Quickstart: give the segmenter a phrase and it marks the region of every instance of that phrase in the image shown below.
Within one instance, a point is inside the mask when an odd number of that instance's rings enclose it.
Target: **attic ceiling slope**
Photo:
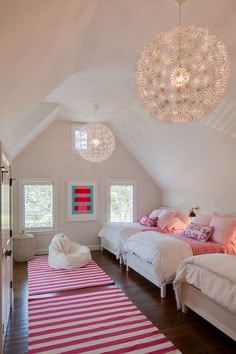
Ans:
[[[217,190],[225,185],[236,190],[236,171],[234,155],[236,148],[235,130],[236,110],[235,100],[236,82],[235,64],[236,60],[235,22],[236,0],[188,0],[182,10],[182,24],[207,27],[218,39],[223,41],[228,50],[232,65],[232,80],[224,98],[218,107],[201,122],[178,127],[162,124],[147,116],[137,103],[134,78],[135,66],[140,53],[157,32],[172,27],[178,23],[178,7],[174,0],[88,0],[55,0],[41,1],[23,0],[19,1],[5,0],[1,2],[0,23],[0,33],[1,49],[5,56],[0,56],[0,75],[1,79],[0,106],[0,140],[5,139],[11,147],[16,143],[11,134],[12,130],[22,123],[28,112],[33,111],[44,100],[63,106],[57,113],[57,119],[89,122],[93,113],[92,106],[96,102],[99,106],[99,120],[110,122],[115,132],[128,149],[162,188],[189,189],[194,185],[200,188],[213,188]]]
[[[59,118],[66,120],[91,122],[92,106],[95,102],[100,105],[99,113],[102,121],[111,121],[113,116],[129,107],[137,99],[135,89],[134,75],[136,63],[142,49],[153,37],[159,31],[170,28],[178,23],[178,6],[175,0],[128,0],[124,1],[110,0],[100,0],[94,16],[92,25],[88,28],[85,40],[81,49],[77,64],[77,71],[47,97],[47,101],[63,104]],[[222,41],[228,50],[232,64],[232,79],[226,93],[225,105],[230,104],[234,101],[234,94],[236,87],[236,72],[233,65],[236,55],[236,42],[233,37],[236,29],[234,14],[236,10],[236,0],[208,0],[190,0],[183,6],[182,17],[183,24],[206,27]]]
[[[217,191],[226,187],[233,190],[236,188],[236,165],[234,162],[234,157],[236,149],[236,139],[228,134],[224,134],[220,131],[208,128],[201,122],[197,122],[179,126],[171,126],[158,122],[147,116],[144,117],[142,112],[136,103],[130,106],[128,112],[124,111],[112,120],[111,125],[114,132],[119,138],[127,149],[137,160],[141,165],[161,188],[166,190],[171,189],[191,190],[195,188],[201,190],[213,189]]]
[[[112,0],[100,0],[93,18],[93,24],[88,29],[78,60],[78,71],[70,77],[47,97],[48,102],[62,103],[62,108],[57,117],[61,119],[83,122],[91,121],[93,116],[92,104],[96,103],[100,106],[98,115],[100,120],[110,122],[113,130],[125,146],[152,177],[160,187],[166,190],[171,189],[190,190],[194,184],[198,188],[215,188],[216,191],[224,185],[236,189],[236,173],[234,155],[236,148],[236,107],[235,103],[236,79],[235,63],[236,59],[236,43],[235,39],[236,27],[235,17],[236,9],[236,0],[188,0],[182,9],[182,24],[200,27],[205,27],[224,43],[229,53],[232,66],[232,79],[223,99],[213,112],[204,117],[202,121],[177,127],[160,123],[149,117],[139,106],[136,95],[134,75],[136,64],[141,51],[149,42],[157,32],[175,26],[178,22],[178,6],[174,0],[128,0],[124,1]]]
[[[0,75],[1,79],[0,94],[0,129],[1,133],[0,139],[9,151],[14,143],[11,131],[27,113],[31,112],[45,97],[65,80],[75,70],[81,46],[97,5],[97,0],[88,1],[74,0],[67,1],[63,0],[35,1],[30,0],[12,1],[1,1],[0,22],[0,35],[1,51],[4,55],[0,55]]]
[[[10,152],[10,156],[13,161],[22,151],[26,149],[28,145],[34,141],[34,139],[38,137],[47,127],[53,123],[59,110],[60,110],[61,106],[57,104],[43,102],[40,104],[17,125],[13,131],[14,144]]]

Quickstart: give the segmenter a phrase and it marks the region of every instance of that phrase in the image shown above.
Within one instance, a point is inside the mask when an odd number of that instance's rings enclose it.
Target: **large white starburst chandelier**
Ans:
[[[115,139],[113,134],[107,125],[100,123],[95,122],[93,123],[89,123],[80,128],[78,138],[77,137],[78,143],[78,147],[77,149],[81,157],[91,162],[100,162],[105,160],[109,158],[113,152],[115,148]],[[98,105],[94,105],[95,115],[95,121],[96,119],[96,110],[98,109]]]
[[[180,7],[186,0],[175,0],[179,5],[179,26],[171,28],[170,30],[158,33],[141,54],[137,64],[136,75],[136,84],[138,96],[144,109],[154,118],[167,123],[174,124],[185,123],[197,120],[201,118],[214,109],[223,95],[230,79],[230,66],[227,52],[223,43],[219,41],[205,28],[190,26],[182,26],[180,23]]]

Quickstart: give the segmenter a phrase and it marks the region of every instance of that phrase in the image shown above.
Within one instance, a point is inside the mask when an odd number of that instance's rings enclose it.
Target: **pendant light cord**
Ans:
[[[99,106],[96,104],[93,105],[94,109],[94,120],[95,124],[97,119],[96,118],[96,116],[97,110]]]
[[[181,2],[179,2],[179,28],[180,32],[179,35],[180,33],[179,42],[179,56],[180,60],[179,58],[180,63],[180,67],[182,67],[181,58],[182,55],[181,50],[181,29],[180,31],[181,24]]]
[[[179,28],[181,24],[181,3],[179,3]]]

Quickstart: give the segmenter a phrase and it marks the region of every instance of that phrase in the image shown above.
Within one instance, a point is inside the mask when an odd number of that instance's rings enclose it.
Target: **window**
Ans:
[[[109,213],[108,220],[111,222],[133,222],[136,218],[136,181],[109,181],[109,199],[108,203],[109,207]]]
[[[87,134],[86,132],[82,132],[80,128],[81,128],[82,125],[71,125],[71,148],[73,152],[77,152],[78,149],[87,149]]]
[[[42,180],[38,181],[28,180],[24,180],[22,182],[21,193],[22,191],[21,206],[21,223],[22,221],[21,229],[28,231],[34,231],[38,232],[49,231],[55,230],[55,181],[51,180]]]

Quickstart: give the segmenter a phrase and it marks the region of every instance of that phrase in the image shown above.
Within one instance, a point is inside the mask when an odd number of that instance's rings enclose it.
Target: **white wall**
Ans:
[[[171,190],[173,189],[166,190],[162,190],[161,195],[161,205],[165,205],[179,209],[189,209],[196,206],[200,206],[200,211],[210,212],[227,213],[236,213],[236,189],[231,189],[226,186],[221,189],[217,190],[213,188],[203,188],[199,189],[193,185],[192,189],[181,189]]]
[[[197,204],[201,210],[222,212],[226,213],[231,212],[236,213],[236,165],[235,161],[236,141],[236,122],[235,115],[226,116],[219,110],[220,120],[217,116],[219,108],[208,117],[204,117],[201,121],[181,125],[170,125],[159,122],[150,117],[142,117],[138,107],[134,104],[129,113],[125,112],[121,115],[117,115],[112,122],[112,129],[130,153],[134,156],[153,179],[161,187],[161,205],[178,208],[188,209]]]
[[[106,188],[108,179],[133,179],[137,180],[137,213],[138,219],[159,205],[160,201],[160,192],[158,187],[134,158],[128,152],[120,142],[116,139],[116,149],[112,156],[107,160],[101,163],[90,163],[83,159],[77,154],[71,152],[70,129],[70,123],[62,121],[56,121],[23,152],[13,161],[13,176],[16,180],[14,186],[14,232],[19,232],[19,178],[57,178],[57,201],[58,231],[62,232],[75,241],[95,248],[99,246],[99,238],[96,236],[99,229],[105,221],[106,215]],[[66,181],[83,180],[96,181],[98,184],[98,221],[76,222],[68,222],[66,214],[67,212],[66,197]],[[55,233],[51,235],[43,234],[36,236],[36,248],[38,253],[48,248],[51,239]]]

